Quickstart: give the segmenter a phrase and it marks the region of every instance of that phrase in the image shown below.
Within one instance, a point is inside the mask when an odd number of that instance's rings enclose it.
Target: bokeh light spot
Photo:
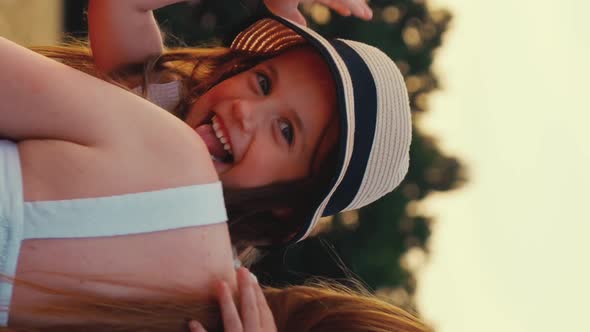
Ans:
[[[313,20],[318,24],[323,25],[327,24],[330,20],[331,18],[331,14],[329,10],[326,6],[315,3],[314,3],[311,8],[310,10],[310,14]]]
[[[383,21],[389,24],[393,24],[398,23],[401,18],[401,12],[399,8],[395,6],[389,6],[385,8],[384,8],[382,12],[382,17]]]

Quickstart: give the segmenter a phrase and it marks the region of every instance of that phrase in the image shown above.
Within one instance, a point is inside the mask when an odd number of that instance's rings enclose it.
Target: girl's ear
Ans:
[[[280,219],[285,219],[291,217],[293,214],[293,209],[289,207],[282,207],[278,208],[273,208],[272,210],[272,216]]]

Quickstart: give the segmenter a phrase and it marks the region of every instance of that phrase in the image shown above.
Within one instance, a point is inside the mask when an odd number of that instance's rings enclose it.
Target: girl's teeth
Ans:
[[[214,132],[216,136],[220,141],[223,145],[224,149],[230,154],[232,154],[231,148],[226,137],[223,136],[223,133],[220,129],[220,125],[217,123],[217,119],[215,115],[212,119],[212,126],[214,130]]]

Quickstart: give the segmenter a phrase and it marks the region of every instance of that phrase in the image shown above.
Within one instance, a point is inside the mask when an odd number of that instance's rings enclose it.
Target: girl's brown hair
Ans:
[[[101,73],[95,66],[89,47],[82,41],[73,41],[63,46],[39,47],[31,48],[37,52],[91,75],[128,89],[141,85],[144,91],[149,82],[159,83],[179,79],[183,82],[182,100],[173,113],[182,119],[196,99],[221,81],[248,69],[267,59],[278,54],[256,54],[238,51],[223,47],[167,49],[162,55],[149,60],[141,64],[129,65],[108,74]],[[313,174],[310,166],[310,174],[307,178],[285,183],[278,183],[256,188],[223,188],[229,220],[229,229],[232,241],[240,253],[248,252],[247,248],[283,245],[291,241],[306,223],[310,217],[311,208],[323,195],[322,189],[327,187],[335,169],[337,146],[333,146],[322,162],[322,166],[317,174]],[[291,213],[280,218],[273,214],[273,208],[286,209]]]
[[[180,292],[163,300],[125,300],[93,294],[57,291],[45,289],[46,293],[56,293],[62,296],[63,301],[30,308],[13,308],[10,312],[16,314],[25,311],[38,317],[78,322],[67,325],[56,325],[40,328],[20,328],[16,326],[8,328],[0,328],[0,331],[152,331],[187,331],[187,323],[191,320],[199,320],[210,332],[223,330],[218,306],[213,303],[205,304],[195,301],[196,295]],[[362,289],[353,289],[331,283],[321,282],[304,286],[292,286],[281,289],[269,288],[264,289],[264,294],[274,317],[278,331],[293,332],[424,332],[431,330],[414,316],[395,306],[379,299]]]

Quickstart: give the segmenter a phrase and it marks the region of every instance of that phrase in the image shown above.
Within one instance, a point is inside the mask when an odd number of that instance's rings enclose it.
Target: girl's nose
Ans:
[[[233,114],[239,125],[240,125],[241,129],[247,132],[253,131],[256,127],[257,122],[261,112],[255,112],[255,107],[252,102],[245,100],[241,99],[234,101],[232,106]]]

